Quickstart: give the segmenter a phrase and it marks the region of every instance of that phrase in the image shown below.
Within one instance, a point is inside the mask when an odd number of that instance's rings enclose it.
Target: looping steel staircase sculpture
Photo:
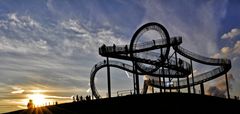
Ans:
[[[171,85],[167,85],[165,81],[157,80],[144,80],[143,93],[146,93],[149,86],[166,89],[179,89],[200,84],[218,77],[227,73],[231,68],[231,61],[228,59],[221,59],[209,58],[199,55],[181,47],[182,39],[181,37],[169,37],[167,30],[161,25],[157,23],[153,22],[152,23],[148,23],[139,28],[135,33],[129,45],[116,45],[110,46],[102,45],[99,49],[99,54],[104,57],[119,59],[133,62],[133,66],[119,61],[110,60],[106,62],[106,60],[100,62],[95,65],[92,69],[90,75],[90,84],[93,96],[94,95],[96,99],[101,97],[96,88],[94,80],[97,72],[101,69],[105,67],[113,67],[117,68],[139,75],[147,75],[153,77],[166,78],[171,78]],[[188,76],[193,73],[193,70],[191,64],[182,59],[177,57],[177,54],[196,62],[207,65],[218,66],[218,67],[214,69],[207,72],[202,73],[193,77]],[[160,39],[153,40],[141,42],[141,35],[150,30],[157,31],[160,35]],[[170,50],[171,46],[174,52],[171,56],[170,54]],[[189,82],[189,80],[193,80],[194,77],[194,82]]]

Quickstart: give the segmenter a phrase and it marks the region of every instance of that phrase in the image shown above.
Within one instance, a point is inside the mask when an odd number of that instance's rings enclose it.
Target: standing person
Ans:
[[[75,97],[73,95],[73,102],[75,102]]]
[[[152,40],[154,45],[155,47],[155,40]]]
[[[113,52],[116,52],[116,46],[117,45],[113,44]]]
[[[126,44],[125,47],[126,56],[128,56],[128,48]]]
[[[80,95],[80,100],[83,101],[83,97],[81,96]]]
[[[27,105],[28,109],[34,108],[33,104],[32,99],[30,99]]]
[[[79,96],[77,94],[76,99],[76,101],[79,102]]]

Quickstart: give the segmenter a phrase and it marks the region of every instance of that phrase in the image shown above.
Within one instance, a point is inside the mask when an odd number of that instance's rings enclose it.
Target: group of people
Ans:
[[[83,96],[81,96],[75,95],[77,96],[73,96],[73,102],[77,102],[86,100],[87,101],[91,100],[91,96],[89,95],[86,96],[84,100]],[[32,99],[29,99],[29,101],[27,105],[28,109],[36,108],[35,107],[35,106]],[[58,105],[58,102],[55,102],[55,105]],[[49,104],[50,106],[50,101]],[[47,104],[46,105],[47,107]]]
[[[73,102],[77,102],[86,100],[87,101],[91,100],[91,96],[89,95],[86,96],[84,100],[83,96],[81,96],[75,95],[77,96],[73,96]]]
[[[34,105],[34,104],[32,99],[29,99],[29,101],[27,105],[27,108],[30,109],[35,108],[40,106],[36,105],[38,106]],[[55,103],[54,101],[52,105],[49,101],[47,104],[46,102],[44,106],[57,105],[58,105],[58,104],[57,100]],[[42,104],[42,106],[43,106],[43,105]]]

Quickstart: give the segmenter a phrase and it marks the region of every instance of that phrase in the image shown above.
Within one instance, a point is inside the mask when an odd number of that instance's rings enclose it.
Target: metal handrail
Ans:
[[[101,61],[95,65],[94,66],[91,71],[90,74],[90,84],[93,95],[97,98],[100,98],[101,97],[96,88],[95,85],[94,81],[96,73],[98,73],[96,72],[102,68],[107,66],[107,62],[105,61]],[[132,66],[125,63],[123,63],[119,61],[110,60],[109,62],[109,66],[114,67],[116,67],[130,72],[134,72]],[[176,72],[178,71],[168,69],[164,69],[164,71],[161,70],[163,69],[160,69],[152,73],[153,77],[155,75],[163,75],[164,73],[164,76],[180,76],[182,74],[178,74],[176,75]],[[139,75],[143,75],[145,74],[139,71],[137,71]]]
[[[222,58],[223,59],[210,58],[199,55],[188,50],[180,46],[178,46],[174,48],[177,52],[178,50],[178,52],[186,57],[189,57],[190,59],[194,59],[199,61],[200,62],[211,64],[221,65],[224,64],[230,64],[231,62],[230,60]]]
[[[122,96],[123,94],[132,95],[134,90],[120,90],[122,91],[117,91],[117,96]]]
[[[170,39],[170,44],[169,44],[164,40],[160,39],[137,44],[133,45],[136,47],[134,51],[143,49],[148,48],[155,49],[160,48],[159,46],[165,47],[166,46],[173,46],[173,49],[181,55],[190,59],[204,64],[211,65],[219,66],[219,67],[204,73],[194,76],[194,83],[190,82],[190,86],[205,82],[209,80],[217,77],[227,72],[231,67],[231,61],[227,59],[218,59],[205,57],[192,52],[178,45],[182,42],[182,41],[181,37],[175,37]],[[153,75],[151,76],[157,76],[161,75],[168,76],[177,76],[184,75],[184,74],[175,70],[174,69],[174,68],[188,71],[192,70],[190,64],[178,58],[177,62],[173,59],[169,59],[168,64],[168,68],[171,68],[169,69],[159,69],[151,74]],[[127,55],[121,55],[124,54],[128,54],[130,53],[128,45],[108,46],[103,45],[103,46],[99,48],[99,53],[104,56],[105,55],[112,55],[114,54],[118,56],[129,56]],[[188,83],[187,84],[187,79],[183,79],[179,81],[179,85],[177,80],[168,83],[171,83],[168,85],[164,85],[167,83],[157,81],[145,80],[145,81],[149,82],[145,84],[147,84],[160,87],[160,83],[161,83],[161,87],[172,88],[183,88],[187,87]],[[107,65],[106,62],[107,61],[103,61],[98,63],[92,68],[90,80],[92,92],[93,92],[94,96],[99,98],[100,96],[95,86],[94,80],[96,72]],[[116,67],[130,72],[134,72],[132,66],[118,61],[109,61],[109,65],[113,67]],[[155,58],[159,58],[157,57],[161,54],[157,53],[150,52],[149,51],[148,56]],[[150,62],[158,64],[157,59],[156,61],[150,60],[143,58],[135,58],[133,59],[138,59],[144,61],[150,61]],[[142,68],[147,70],[152,68],[143,65]],[[181,65],[181,67],[178,63],[177,65],[178,61],[183,61]],[[145,74],[141,72],[137,70],[138,74]],[[188,78],[191,80],[192,77]]]
[[[143,43],[135,44],[133,46],[138,48],[137,50],[149,48],[153,47],[158,48],[158,46],[168,46],[177,45],[181,43],[182,42],[182,38],[180,37],[174,37],[170,38],[170,43],[169,45],[165,39],[160,39],[149,41]],[[107,53],[109,54],[112,53],[130,53],[129,50],[129,45],[120,45],[106,46],[104,45],[99,48],[99,51],[102,56],[103,55]],[[133,51],[135,51],[134,49]]]
[[[190,82],[190,86],[205,82],[209,80],[217,77],[221,75],[226,73],[231,67],[231,61],[228,59],[221,59],[209,58],[202,56],[199,55],[185,49],[179,46],[178,46],[174,48],[178,52],[184,56],[190,58],[188,59],[193,59],[199,62],[212,65],[212,64],[216,65],[220,66],[219,67],[207,72],[194,76],[194,83]],[[186,87],[187,83],[187,79],[184,79],[179,81],[179,85],[177,81],[173,81],[172,88]],[[149,81],[151,82],[147,82],[151,85],[159,86],[160,85],[159,82],[153,82]],[[165,85],[164,84],[162,81],[161,84],[161,85]],[[189,79],[190,81],[192,77],[190,77]],[[164,86],[162,86],[163,89]]]

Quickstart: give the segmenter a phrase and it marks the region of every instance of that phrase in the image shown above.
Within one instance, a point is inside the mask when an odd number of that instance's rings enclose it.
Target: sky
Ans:
[[[89,91],[90,71],[95,64],[105,59],[98,54],[98,48],[103,44],[109,45],[116,44],[122,45],[129,44],[132,36],[137,29],[144,24],[150,22],[157,22],[163,25],[168,31],[171,36],[183,36],[183,42],[181,46],[196,53],[207,57],[224,58],[229,58],[232,62],[232,68],[229,73],[230,93],[231,97],[236,96],[240,96],[240,78],[239,73],[240,63],[240,1],[236,0],[144,0],[0,0],[0,112],[6,112],[26,108],[26,104],[27,96],[36,93],[44,94],[46,99],[50,101],[67,102],[71,102],[71,96],[76,94],[85,96],[91,94]],[[120,90],[127,90],[133,88],[132,79],[123,71],[112,67],[111,74],[113,94]],[[96,76],[96,85],[103,97],[107,91],[106,74],[106,70],[102,69]],[[216,80],[206,84],[207,91],[224,91],[224,78],[221,77]],[[200,67],[199,63],[194,63],[195,72],[200,72],[209,67]]]

